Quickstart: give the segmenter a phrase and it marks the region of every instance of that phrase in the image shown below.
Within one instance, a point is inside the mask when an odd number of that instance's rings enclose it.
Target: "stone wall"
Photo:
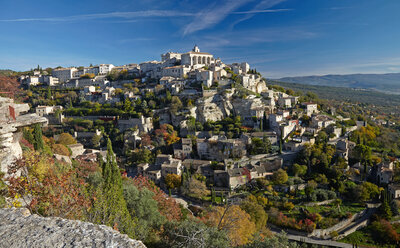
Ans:
[[[116,247],[139,248],[147,248],[141,241],[131,239],[126,235],[121,234],[110,227],[102,225],[96,225],[91,223],[74,220],[68,220],[56,217],[50,217],[46,218],[30,214],[29,210],[24,208],[18,209],[0,209],[0,233],[1,247],[28,247],[32,248],[63,247]]]
[[[308,206],[317,206],[326,205],[331,203],[335,201],[337,199],[329,199],[331,200],[327,200],[319,202],[311,202],[303,205]],[[306,186],[305,184],[304,186]]]
[[[364,210],[356,214],[355,214],[350,218],[344,220],[329,228],[325,229],[316,229],[308,236],[311,237],[316,237],[324,239],[326,239],[330,238],[330,234],[335,231],[338,231],[344,228],[354,221],[354,220],[359,218],[364,215],[367,211],[369,209],[364,209]]]
[[[347,236],[356,231],[362,228],[367,226],[369,222],[369,219],[367,219],[359,223],[353,227],[344,232],[340,235],[334,238],[334,240],[338,240],[342,239]]]

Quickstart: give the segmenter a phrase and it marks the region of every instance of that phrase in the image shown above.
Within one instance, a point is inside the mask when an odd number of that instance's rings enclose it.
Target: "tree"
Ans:
[[[238,246],[247,244],[249,242],[256,231],[256,226],[251,220],[250,214],[248,214],[237,205],[227,205],[225,208],[221,207],[216,207],[212,208],[210,212],[205,216],[205,221],[219,230],[226,231],[229,237],[231,242],[231,246]]]
[[[102,136],[100,135],[95,134],[95,136],[94,134],[91,140],[92,146],[96,148],[100,146],[100,143]]]
[[[129,98],[125,98],[124,105],[124,111],[128,113],[132,111],[133,109],[132,105],[131,104],[131,100],[130,102]]]
[[[308,180],[307,186],[305,188],[305,192],[307,196],[310,196],[314,191],[317,187],[318,185],[314,180],[310,180],[309,182]]]
[[[165,182],[168,188],[170,189],[174,189],[180,187],[181,183],[181,177],[179,175],[175,174],[167,174],[165,178]]]
[[[80,78],[85,79],[93,79],[95,76],[95,74],[91,73],[88,73],[81,75]]]
[[[204,182],[203,182],[192,177],[189,181],[185,181],[183,185],[182,190],[183,194],[188,195],[188,196],[201,199],[206,196],[210,194],[210,192],[207,188]]]
[[[374,221],[371,225],[371,233],[374,239],[377,243],[389,243],[396,244],[399,240],[400,239],[399,235],[393,227],[387,220],[382,219],[378,221]]]
[[[264,139],[256,138],[257,137],[253,138],[252,139],[249,151],[251,155],[264,154],[266,154],[270,152],[271,150],[271,145],[270,140],[266,137],[262,138]]]
[[[275,171],[272,176],[272,179],[274,183],[279,185],[282,184],[286,183],[288,179],[288,176],[285,170],[282,169],[278,169],[280,170]]]
[[[139,176],[135,177],[133,180],[134,185],[140,190],[141,190],[145,188],[149,190],[154,193],[153,199],[158,202],[158,208],[160,213],[167,218],[168,221],[177,221],[181,220],[182,216],[182,212],[180,207],[178,203],[173,199],[171,198],[167,198],[166,194],[158,187],[151,181],[145,177],[139,175]]]
[[[359,144],[354,148],[354,152],[356,157],[360,162],[360,163],[364,165],[364,174],[366,174],[367,170],[367,166],[371,159],[371,148],[368,146]]]
[[[132,154],[132,158],[133,162],[137,164],[144,163],[151,163],[153,160],[153,155],[151,151],[147,149],[141,148],[143,149],[136,149]]]
[[[51,90],[49,86],[47,89],[46,97],[48,100],[52,100],[51,99],[52,94],[51,96]]]
[[[382,191],[382,197],[381,195],[382,203],[378,209],[379,211],[379,215],[383,218],[390,221],[390,220],[392,217],[392,212],[390,204],[389,193],[385,190],[386,191]]]
[[[138,239],[146,242],[150,242],[156,238],[155,235],[156,231],[166,222],[166,218],[159,213],[158,207],[158,203],[153,198],[155,194],[146,188],[140,190],[134,185],[132,180],[125,180],[123,186],[124,197],[126,201],[128,209],[131,215],[137,217],[138,223],[135,227],[135,234]]]
[[[264,178],[258,178],[256,179],[257,185],[260,189],[264,189],[270,184],[268,180]]]
[[[182,102],[180,101],[179,97],[175,96],[172,96],[171,101],[170,110],[172,114],[176,114],[178,110],[182,108],[183,106]]]
[[[171,102],[172,98],[171,94],[168,89],[166,92],[166,98],[167,102]]]
[[[355,198],[362,202],[370,200],[378,197],[380,192],[378,186],[372,183],[368,182],[364,182],[360,185],[358,185],[352,190],[354,190]]]
[[[107,145],[107,153],[106,162],[102,163],[102,174],[104,182],[102,189],[102,193],[99,198],[95,203],[93,210],[94,220],[95,223],[104,224],[115,228],[122,232],[127,234],[131,237],[135,237],[134,229],[135,225],[127,208],[127,204],[124,198],[122,184],[122,180],[120,171],[117,165],[115,155],[112,149],[111,140],[108,138]]]
[[[307,172],[307,166],[305,165],[300,165],[296,163],[294,164],[293,165],[292,170],[294,175],[297,176],[304,176]]]
[[[35,142],[34,136],[33,135],[31,129],[25,128],[23,130],[23,138],[29,142],[29,143],[33,145]]]
[[[87,210],[91,207],[91,198],[86,191],[86,184],[83,177],[87,176],[86,171],[87,166],[92,166],[92,163],[81,163],[79,169],[61,165],[55,165],[53,159],[45,154],[33,151],[22,154],[22,158],[15,163],[9,170],[10,175],[7,179],[9,197],[12,199],[18,196],[29,196],[29,198],[21,197],[20,198],[31,212],[37,214],[44,216],[57,216],[70,219],[85,219]],[[22,173],[17,176],[16,171]]]
[[[216,202],[216,193],[214,187],[211,189],[211,202],[214,203]]]
[[[261,230],[265,228],[267,223],[268,217],[268,216],[263,207],[257,203],[257,199],[256,201],[248,199],[244,201],[243,201],[240,206],[242,210],[243,210],[250,215],[251,219],[251,221],[255,223],[257,230]]]
[[[58,138],[57,143],[62,144],[66,146],[73,144],[75,144],[78,142],[72,137],[73,136],[68,133],[61,133]]]
[[[65,146],[61,144],[54,144],[53,143],[52,148],[53,153],[66,156],[70,156],[71,154],[69,153],[71,153],[69,149]]]
[[[182,222],[168,223],[165,228],[167,237],[164,242],[168,243],[172,248],[206,248],[210,247],[217,248],[226,248],[230,247],[229,239],[225,231],[221,231],[214,227],[210,227],[201,222],[194,219],[188,219]]]
[[[322,174],[318,174],[315,178],[315,181],[320,184],[325,185],[329,184],[328,180],[326,176],[327,175]]]
[[[322,143],[327,143],[329,139],[329,138],[326,132],[322,131],[321,130],[318,134],[318,136],[316,138],[316,142],[317,144]]]
[[[40,126],[40,124],[35,124],[33,133],[34,139],[34,145],[33,143],[35,150],[36,150],[40,151],[44,149],[44,144],[42,136],[42,130]]]

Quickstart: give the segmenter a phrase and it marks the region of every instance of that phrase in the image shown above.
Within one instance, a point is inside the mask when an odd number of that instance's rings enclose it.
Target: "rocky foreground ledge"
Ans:
[[[0,247],[15,248],[27,247],[31,248],[42,247],[113,247],[147,248],[141,241],[131,239],[126,235],[120,233],[107,226],[101,225],[96,225],[91,223],[73,220],[68,220],[56,217],[41,217],[35,214],[31,215],[28,209],[23,208],[19,209],[0,209]]]

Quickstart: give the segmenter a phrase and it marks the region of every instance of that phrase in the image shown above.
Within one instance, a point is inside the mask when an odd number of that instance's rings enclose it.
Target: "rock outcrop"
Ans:
[[[147,248],[141,241],[131,239],[126,235],[120,233],[107,226],[94,224],[75,220],[70,220],[54,217],[41,217],[37,215],[31,215],[28,209],[23,208],[19,209],[0,209],[0,247],[14,248],[28,247],[32,248],[41,247],[109,247]]]
[[[47,120],[45,117],[41,117],[36,114],[25,114],[29,109],[29,104],[18,104],[14,103],[13,99],[2,97],[0,97],[0,171],[6,173],[9,165],[11,164],[22,155],[22,150],[19,144],[19,141],[22,135],[20,131],[23,127],[32,125],[36,123],[47,124]]]
[[[203,123],[207,121],[218,121],[223,119],[229,116],[230,115],[233,108],[228,98],[222,95],[218,94],[215,95],[210,97],[208,97],[202,98],[197,101],[197,119],[201,122]]]

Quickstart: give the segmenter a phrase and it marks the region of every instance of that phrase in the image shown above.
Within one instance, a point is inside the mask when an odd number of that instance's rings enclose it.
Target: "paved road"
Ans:
[[[292,241],[296,241],[305,243],[310,244],[320,245],[326,247],[346,248],[353,248],[353,246],[349,244],[334,241],[328,240],[324,240],[315,238],[311,238],[299,235],[292,234],[286,233],[287,238]],[[271,226],[269,226],[270,231],[275,234],[282,232],[283,231],[279,228]]]
[[[310,244],[320,245],[329,247],[348,248],[353,248],[353,246],[349,244],[334,241],[326,240],[319,240],[306,237],[288,234],[287,235],[288,239],[291,240],[302,242]]]
[[[177,195],[171,195],[171,197],[175,199],[175,201],[181,204],[186,208],[188,208],[189,203],[185,200],[179,196]]]

